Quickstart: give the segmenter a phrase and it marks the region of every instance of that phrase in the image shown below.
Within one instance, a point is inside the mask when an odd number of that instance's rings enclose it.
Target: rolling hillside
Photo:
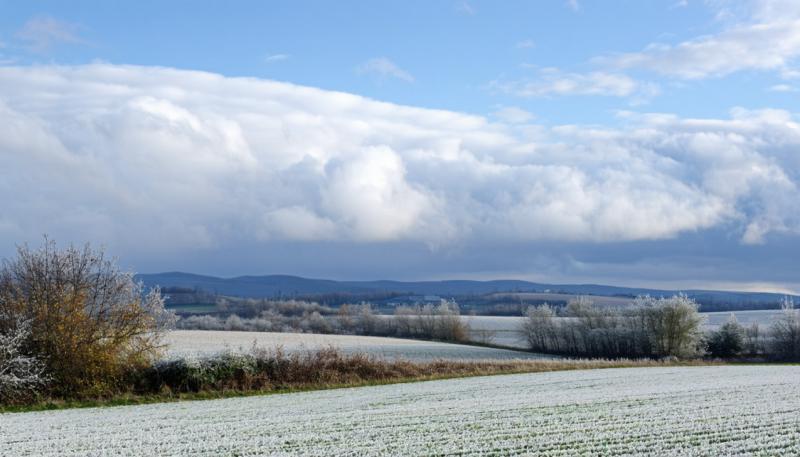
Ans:
[[[738,306],[751,305],[755,307],[776,306],[785,295],[772,293],[701,290],[666,290],[586,284],[546,284],[515,280],[492,280],[488,281],[456,280],[407,282],[383,280],[375,281],[339,281],[307,278],[285,275],[245,276],[223,278],[178,272],[142,274],[136,277],[149,286],[194,288],[222,295],[258,298],[292,297],[331,294],[367,295],[371,294],[390,293],[413,295],[435,295],[445,297],[453,297],[502,293],[557,293],[575,295],[589,295],[631,298],[640,295],[669,296],[682,292],[704,304],[725,303]]]

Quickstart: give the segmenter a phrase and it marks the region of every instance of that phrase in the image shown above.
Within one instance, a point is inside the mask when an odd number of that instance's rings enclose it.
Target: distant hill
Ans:
[[[247,276],[223,278],[179,272],[141,274],[136,277],[148,286],[193,288],[222,295],[254,298],[305,297],[332,294],[364,295],[392,293],[414,295],[436,295],[444,297],[453,297],[502,293],[546,292],[579,295],[589,295],[619,297],[634,297],[639,295],[668,296],[681,292],[704,304],[729,304],[741,308],[746,305],[752,305],[755,309],[777,304],[785,296],[781,294],[758,292],[739,292],[704,290],[687,290],[681,291],[623,287],[588,284],[546,284],[517,280],[492,280],[488,281],[456,280],[404,282],[387,280],[369,281],[339,281],[307,278],[285,275]],[[796,301],[800,297],[792,296]]]

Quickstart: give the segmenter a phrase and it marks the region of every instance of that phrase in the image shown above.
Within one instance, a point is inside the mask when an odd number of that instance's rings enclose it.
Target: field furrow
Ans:
[[[702,367],[611,369],[497,376],[219,400],[94,409],[85,409],[0,415],[0,454],[9,456],[150,455],[315,455],[448,455],[633,456],[640,455],[697,456],[740,455],[787,456],[800,454],[800,366],[718,366]]]

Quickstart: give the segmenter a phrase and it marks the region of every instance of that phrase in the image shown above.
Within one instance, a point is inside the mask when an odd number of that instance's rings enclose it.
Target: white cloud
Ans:
[[[572,10],[576,12],[580,11],[581,7],[578,1],[579,0],[566,0],[566,3],[568,7]]]
[[[380,57],[371,59],[358,66],[356,70],[360,74],[372,74],[384,78],[389,77],[401,80],[407,82],[414,82],[414,78],[411,74],[397,66],[393,61],[385,57]]]
[[[786,68],[781,71],[781,77],[784,79],[795,79],[800,78],[800,70],[790,69],[792,68]]]
[[[784,71],[800,54],[800,1],[763,0],[750,2],[750,8],[746,8],[746,20],[734,20],[733,24],[717,34],[702,36],[673,45],[657,43],[649,45],[644,51],[596,59],[598,63],[610,65],[619,69],[644,68],[667,76],[684,79],[699,79],[711,77],[721,77],[736,72],[748,70],[771,71]],[[731,16],[739,17],[724,5],[719,11],[726,17]]]
[[[728,119],[683,119],[676,116],[624,113],[625,129],[602,129],[579,126],[542,127],[534,141],[512,122],[527,118],[521,110],[501,123],[477,116],[384,103],[349,94],[250,78],[229,78],[213,74],[163,68],[98,64],[75,67],[0,67],[0,198],[3,202],[0,241],[7,245],[45,231],[58,239],[91,240],[142,252],[195,250],[273,240],[343,240],[355,243],[417,241],[439,246],[474,239],[505,242],[539,240],[595,242],[662,239],[711,228],[727,229],[747,243],[762,243],[773,233],[800,233],[800,124],[790,112],[734,110]]]
[[[543,97],[554,96],[587,95],[626,97],[633,96],[647,98],[651,97],[658,93],[658,87],[651,83],[642,83],[624,74],[598,71],[586,73],[574,73],[564,72],[555,68],[545,68],[540,70],[535,78],[529,78],[513,81],[493,81],[490,86],[501,91],[523,97]]]
[[[534,41],[530,39],[526,39],[521,41],[517,42],[516,47],[520,49],[530,49],[535,48],[536,45]]]
[[[796,87],[786,84],[778,84],[770,87],[769,90],[775,92],[795,92],[798,90]]]
[[[426,193],[407,181],[405,165],[400,156],[388,145],[365,147],[346,161],[333,160],[327,168],[326,173],[329,178],[322,194],[322,205],[326,212],[336,214],[353,229],[353,234],[356,238],[368,241],[398,239],[419,227],[419,222],[429,217],[437,217],[433,212],[435,199],[431,193]]]
[[[265,62],[269,63],[273,63],[286,60],[290,57],[288,54],[277,53],[279,54],[271,54],[266,56],[265,58]]]
[[[474,16],[477,12],[476,8],[468,1],[462,1],[456,4],[456,11],[463,14]]]
[[[512,124],[522,124],[527,123],[535,119],[535,116],[531,113],[521,108],[513,106],[504,106],[506,107],[501,107],[493,113],[493,116],[501,121]]]
[[[28,20],[16,34],[16,38],[22,42],[26,47],[35,52],[47,52],[54,46],[60,43],[77,44],[84,44],[87,42],[78,35],[79,25],[59,20],[49,16],[39,16]]]

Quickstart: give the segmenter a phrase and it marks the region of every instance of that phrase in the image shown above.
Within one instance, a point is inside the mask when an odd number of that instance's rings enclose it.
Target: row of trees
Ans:
[[[699,353],[702,331],[702,320],[697,310],[696,304],[683,295],[665,299],[639,298],[634,306],[623,308],[597,307],[584,296],[567,304],[563,317],[558,317],[555,309],[546,304],[529,308],[523,331],[532,350],[536,351],[586,357],[661,357],[665,356],[690,357]]]
[[[443,300],[437,305],[400,306],[395,309],[395,314],[389,316],[376,314],[369,303],[341,305],[335,314],[323,313],[316,309],[317,304],[291,300],[278,302],[253,317],[242,317],[236,313],[224,318],[206,315],[200,316],[192,316],[180,320],[176,326],[181,329],[298,332],[327,333],[403,337],[449,341],[466,341],[470,335],[467,324],[461,319],[459,307],[455,302]],[[286,309],[293,311],[285,314],[275,310]]]
[[[766,333],[756,324],[746,328],[737,323],[734,316],[717,330],[704,333],[703,326],[704,320],[695,302],[683,295],[666,298],[638,297],[632,306],[621,308],[595,306],[586,296],[572,301],[561,311],[546,304],[530,307],[521,330],[532,351],[587,357],[605,357],[609,358],[630,357],[673,357],[684,358],[708,355],[713,357],[730,358],[742,356],[765,357],[778,360],[800,360],[800,311],[795,309],[791,301],[784,301],[782,315],[775,321]]]
[[[715,357],[728,358],[743,356],[760,357],[767,357],[774,360],[793,361],[800,361],[800,311],[794,307],[794,303],[786,298],[782,305],[782,311],[764,331],[756,322],[747,327],[740,325],[733,314],[728,321],[715,331],[711,332],[707,338],[707,349],[709,354]]]

